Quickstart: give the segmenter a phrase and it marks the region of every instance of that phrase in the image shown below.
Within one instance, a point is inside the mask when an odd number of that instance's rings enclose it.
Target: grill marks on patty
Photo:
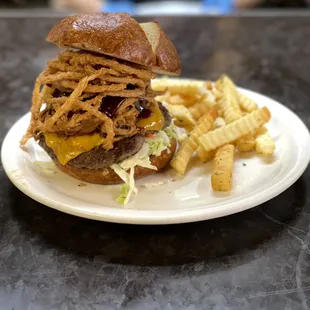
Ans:
[[[108,167],[113,164],[118,163],[134,155],[139,152],[143,145],[144,141],[144,136],[140,134],[133,135],[135,136],[122,139],[114,143],[113,149],[107,150],[101,147],[96,147],[89,151],[81,154],[67,163],[74,168],[103,169]],[[39,144],[49,155],[53,160],[58,160],[53,150],[48,147],[45,141],[44,135],[42,134],[39,140]],[[160,109],[163,114],[165,121],[164,127],[170,126],[171,122],[171,118],[167,109],[160,103],[158,103]]]

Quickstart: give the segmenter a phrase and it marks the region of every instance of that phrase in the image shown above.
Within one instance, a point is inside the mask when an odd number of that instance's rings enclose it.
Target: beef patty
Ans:
[[[106,168],[115,163],[120,162],[127,158],[132,156],[138,152],[142,148],[144,141],[144,137],[141,135],[136,135],[132,137],[125,138],[114,143],[114,148],[110,150],[106,150],[101,147],[96,147],[89,151],[81,154],[68,162],[72,167],[77,168],[100,169]],[[46,151],[53,160],[58,160],[54,152],[51,148],[47,146],[43,135],[41,135],[39,143],[42,148]]]
[[[142,148],[144,141],[144,136],[138,134],[131,137],[125,138],[114,143],[114,147],[110,150],[106,150],[101,147],[96,147],[89,151],[81,154],[75,158],[69,161],[68,164],[75,168],[102,169],[108,167],[114,163],[118,163],[132,156],[138,152]],[[44,135],[40,135],[39,144],[49,155],[53,160],[58,160],[53,150],[49,147],[47,145],[45,141]],[[168,127],[171,123],[171,118],[167,109],[160,103],[159,104],[160,109],[163,114],[165,121],[164,127]]]
[[[161,102],[158,102],[159,107],[164,117],[165,121],[164,128],[168,127],[171,123],[171,117],[168,110],[165,108]]]

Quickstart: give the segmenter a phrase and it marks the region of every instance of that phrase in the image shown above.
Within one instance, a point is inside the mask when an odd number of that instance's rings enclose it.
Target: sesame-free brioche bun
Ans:
[[[51,30],[47,37],[47,41],[55,44],[62,48],[67,47],[99,53],[137,64],[152,68],[154,72],[170,75],[179,75],[181,70],[180,60],[177,51],[172,43],[166,36],[157,23],[148,23],[140,24],[132,17],[126,13],[94,13],[92,14],[82,14],[66,17]]]
[[[97,169],[75,168],[68,164],[62,166],[55,158],[54,161],[58,168],[65,173],[70,175],[75,178],[85,182],[105,185],[112,184],[118,184],[123,182],[115,172],[110,168],[101,169]],[[170,148],[162,152],[160,156],[151,156],[151,164],[157,167],[157,171],[139,166],[135,166],[135,171],[134,178],[138,179],[154,174],[159,171],[166,167],[172,158],[174,154],[176,147],[176,143],[175,139],[172,139]]]
[[[170,75],[177,76],[181,73],[181,63],[176,49],[172,42],[170,41],[164,32],[161,28],[158,23],[154,22],[149,22],[147,23],[141,23],[140,25],[145,33],[148,39],[151,44],[153,51],[156,56],[156,66],[153,66],[153,71],[157,73]]]

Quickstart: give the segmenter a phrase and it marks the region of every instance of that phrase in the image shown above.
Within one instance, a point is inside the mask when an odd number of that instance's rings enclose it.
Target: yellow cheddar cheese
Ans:
[[[163,127],[165,122],[165,119],[157,103],[153,103],[149,108],[152,113],[152,115],[151,116],[147,118],[141,119],[137,122],[137,125],[141,128],[143,128],[152,131],[152,130],[156,131],[160,131]]]
[[[97,133],[91,135],[87,135],[77,136],[65,138],[59,136],[55,133],[44,133],[45,141],[48,147],[50,147],[54,152],[60,164],[63,165],[67,164],[69,161],[75,158],[82,153],[87,152],[96,147],[101,145],[105,142],[105,138],[103,138]]]

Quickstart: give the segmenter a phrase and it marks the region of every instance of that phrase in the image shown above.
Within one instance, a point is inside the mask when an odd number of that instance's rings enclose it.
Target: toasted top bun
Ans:
[[[176,75],[176,76],[180,74],[181,70],[181,65],[177,50],[171,41],[167,37],[163,31],[157,23],[153,22],[147,23],[141,23],[140,25],[145,33],[148,39],[151,44],[153,51],[156,56],[156,65],[153,69],[153,71],[162,74]]]
[[[178,54],[172,42],[166,37],[164,33],[156,23],[147,23],[139,25],[135,19],[126,13],[96,13],[92,14],[83,14],[66,17],[50,31],[46,39],[62,48],[69,47],[99,53],[152,68],[154,72],[170,75],[179,75],[181,68]]]
[[[86,182],[105,185],[123,183],[123,182],[115,172],[111,168],[97,169],[75,168],[68,164],[62,166],[55,158],[55,162],[59,169],[75,178],[80,180]],[[135,166],[135,171],[134,178],[137,179],[147,176],[151,175],[161,170],[167,166],[174,154],[176,147],[176,141],[171,139],[171,144],[170,148],[162,152],[160,156],[151,156],[151,164],[157,167],[157,171],[139,166]]]
[[[96,52],[140,64],[146,66],[152,66],[156,64],[156,59],[151,46],[145,34],[137,22],[128,13],[96,13],[92,14],[83,14],[71,16],[64,19],[51,30],[47,37],[47,41],[57,44],[60,47],[69,47]]]

